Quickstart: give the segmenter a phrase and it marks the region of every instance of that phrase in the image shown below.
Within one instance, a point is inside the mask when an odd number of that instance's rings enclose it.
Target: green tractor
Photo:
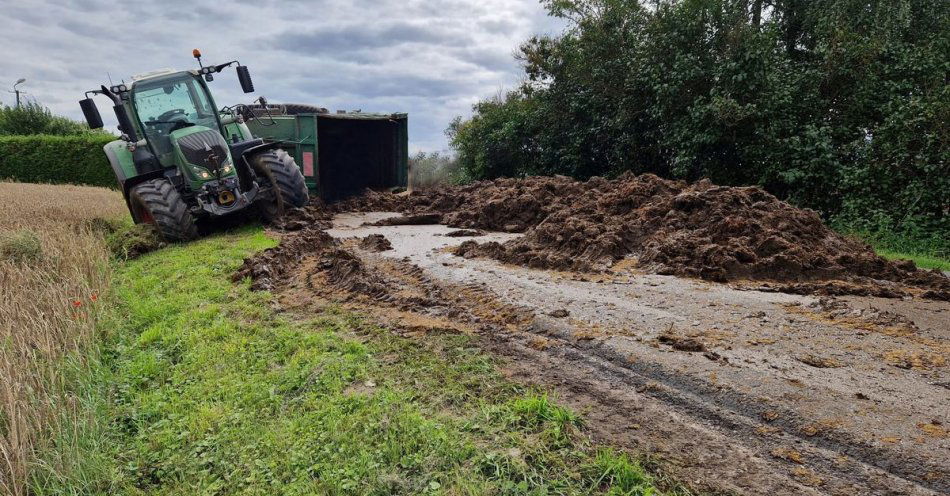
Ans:
[[[200,52],[196,49],[193,54],[198,61],[199,70],[176,71],[166,70],[134,76],[129,84],[114,85],[87,92],[80,104],[89,127],[95,129],[103,127],[102,117],[90,95],[104,95],[112,100],[121,138],[106,145],[104,149],[135,223],[152,224],[163,238],[169,241],[186,241],[198,237],[198,224],[241,212],[258,214],[266,221],[276,220],[286,209],[305,206],[309,200],[308,186],[293,157],[284,150],[280,141],[266,141],[254,137],[246,123],[269,105],[262,100],[257,113],[250,106],[240,105],[218,110],[206,83],[213,81],[213,75],[235,64],[239,81],[245,94],[254,91],[248,68],[235,61],[218,65],[202,66]]]

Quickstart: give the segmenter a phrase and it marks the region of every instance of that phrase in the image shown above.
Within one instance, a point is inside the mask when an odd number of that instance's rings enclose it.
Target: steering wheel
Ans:
[[[174,110],[167,111],[158,116],[157,121],[172,121],[173,119],[178,120],[177,117],[185,117],[185,109],[172,109]]]
[[[174,109],[161,114],[158,119],[149,120],[145,122],[145,126],[156,127],[161,124],[172,125],[160,132],[166,133],[170,133],[183,128],[189,127],[194,125],[193,123],[189,122],[183,109]]]

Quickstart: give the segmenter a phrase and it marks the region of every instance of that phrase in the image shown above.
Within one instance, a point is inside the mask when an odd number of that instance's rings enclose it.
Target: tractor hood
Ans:
[[[187,171],[191,173],[192,180],[201,182],[235,174],[232,160],[227,143],[218,131],[207,127],[194,125],[189,127],[177,130],[171,133],[170,137],[174,147],[182,162],[187,165]]]

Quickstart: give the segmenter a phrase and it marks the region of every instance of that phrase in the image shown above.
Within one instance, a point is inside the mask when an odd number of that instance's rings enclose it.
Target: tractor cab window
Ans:
[[[146,82],[135,86],[134,99],[136,112],[147,138],[163,164],[170,162],[173,149],[169,135],[175,130],[195,125],[218,129],[218,122],[214,110],[203,88],[192,78],[167,81]]]

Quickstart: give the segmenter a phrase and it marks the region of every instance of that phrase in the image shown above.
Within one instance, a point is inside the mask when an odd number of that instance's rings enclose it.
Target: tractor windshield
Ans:
[[[203,87],[191,77],[142,82],[136,85],[133,93],[136,112],[146,136],[161,160],[173,151],[169,135],[175,130],[195,125],[218,129],[217,115]]]

